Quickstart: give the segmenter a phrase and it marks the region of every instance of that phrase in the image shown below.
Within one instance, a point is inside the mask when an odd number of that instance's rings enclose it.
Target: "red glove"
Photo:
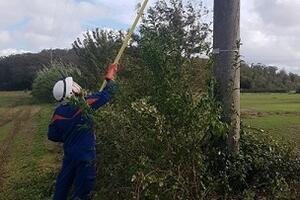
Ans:
[[[110,64],[107,69],[107,71],[105,77],[106,80],[110,80],[114,79],[114,77],[118,70],[118,65],[116,64]]]

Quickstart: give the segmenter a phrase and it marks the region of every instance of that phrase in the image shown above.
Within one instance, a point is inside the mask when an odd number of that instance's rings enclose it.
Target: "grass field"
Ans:
[[[242,94],[241,98],[242,118],[245,125],[249,125],[255,128],[259,128],[265,130],[277,138],[284,141],[290,141],[296,145],[296,150],[300,152],[300,94]]]
[[[59,166],[59,157],[58,148],[53,144],[47,141],[47,125],[51,116],[52,108],[48,105],[34,105],[29,94],[21,92],[0,92],[0,200],[36,200],[41,199],[45,200],[50,199],[58,166]]]
[[[0,200],[44,200],[51,199],[56,174],[60,165],[61,152],[57,146],[47,140],[47,126],[51,116],[53,106],[47,105],[34,104],[29,94],[21,92],[0,92]],[[241,98],[243,123],[252,127],[263,129],[278,138],[294,142],[300,153],[300,95],[292,94],[242,94]]]

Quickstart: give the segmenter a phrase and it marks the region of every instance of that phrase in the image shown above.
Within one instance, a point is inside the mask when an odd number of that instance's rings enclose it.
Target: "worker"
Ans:
[[[91,194],[94,188],[95,183],[96,171],[95,161],[96,159],[96,151],[95,147],[96,143],[95,138],[95,133],[93,127],[93,120],[81,113],[82,109],[74,106],[68,101],[71,97],[81,94],[82,89],[70,76],[64,79],[59,81],[54,85],[53,94],[56,100],[60,102],[60,105],[56,108],[48,129],[48,139],[55,142],[63,143],[64,156],[61,170],[56,181],[55,190],[53,200],[66,200],[72,187],[73,189],[71,198],[82,200],[91,199]],[[107,72],[105,76],[107,84],[103,91],[96,92],[83,98],[92,110],[96,110],[105,104],[111,99],[112,93],[112,88],[114,84],[113,80],[117,70],[117,64],[113,64],[108,67]]]

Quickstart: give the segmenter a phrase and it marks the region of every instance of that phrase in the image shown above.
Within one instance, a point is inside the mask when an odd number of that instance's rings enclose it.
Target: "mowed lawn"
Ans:
[[[52,106],[45,104],[34,104],[29,93],[19,92],[0,92],[0,200],[46,200],[51,198],[55,178],[60,162],[60,156],[59,148],[47,140],[47,126],[50,120],[52,112]]]
[[[276,138],[283,141],[288,141],[295,145],[296,145],[296,150],[300,152],[300,94],[272,94],[263,93],[261,94],[257,93],[249,94],[251,93],[246,93],[241,95],[242,120],[245,125],[249,125],[254,128],[263,129]]]

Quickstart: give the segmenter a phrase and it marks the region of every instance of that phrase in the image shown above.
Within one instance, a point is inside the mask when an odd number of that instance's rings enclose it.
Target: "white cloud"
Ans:
[[[1,10],[0,15],[0,30],[5,30],[0,33],[0,49],[15,48],[26,49],[30,51],[38,51],[44,48],[62,48],[71,47],[72,42],[81,34],[88,29],[92,29],[99,26],[100,23],[103,27],[109,27],[110,25],[114,28],[119,26],[126,27],[131,23],[135,15],[135,5],[141,1],[139,0],[124,0],[120,1],[102,0],[53,0],[49,1],[39,0],[12,0],[6,1],[2,0],[0,3]]]
[[[5,45],[11,41],[11,36],[9,32],[7,31],[0,31],[0,46],[3,45]]]
[[[241,36],[243,45],[241,50],[245,60],[251,63],[260,62],[269,65],[274,65],[285,69],[285,70],[294,72],[300,74],[300,40],[298,36],[300,33],[300,25],[298,21],[300,18],[300,0],[248,0],[246,1],[242,1],[241,18]]]
[[[0,49],[4,49],[10,47],[27,49],[31,51],[38,51],[44,48],[66,47],[70,47],[72,43],[81,32],[83,31],[82,24],[86,20],[99,20],[104,19],[109,11],[97,2],[89,2],[85,1],[77,2],[74,0],[53,0],[49,1],[39,0],[12,0],[8,1],[0,1],[1,12],[0,13],[0,30],[5,30],[5,33],[9,33],[13,37],[10,46],[4,45],[3,40],[8,38],[1,35]]]
[[[121,1],[103,0],[97,0],[97,2],[101,2],[107,9],[111,11],[110,16],[112,20],[118,21],[125,24],[130,24],[134,18],[136,14],[136,7],[140,2],[141,4],[141,0],[125,0]],[[149,5],[151,2],[150,0],[150,2]]]
[[[0,50],[0,57],[2,56],[6,56],[16,54],[27,53],[29,52],[21,49],[13,49],[9,48],[11,49],[4,49]]]
[[[24,10],[22,6],[23,5],[21,1],[11,0],[7,1],[4,0],[0,1],[0,6],[1,10],[0,15],[0,29],[2,30],[6,28],[7,26],[11,26],[11,24],[18,21],[22,19],[23,17]]]

